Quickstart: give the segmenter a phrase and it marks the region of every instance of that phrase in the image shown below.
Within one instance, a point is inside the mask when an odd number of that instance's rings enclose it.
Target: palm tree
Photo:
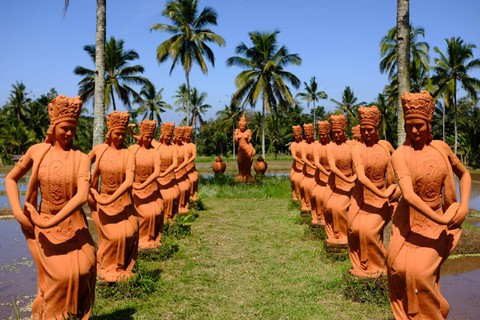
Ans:
[[[287,107],[295,102],[286,81],[290,82],[297,89],[300,85],[300,80],[293,74],[284,70],[284,67],[291,65],[301,65],[301,59],[298,54],[290,54],[286,46],[279,47],[277,39],[279,30],[270,33],[257,31],[248,33],[254,46],[248,47],[244,42],[236,47],[236,53],[240,56],[234,56],[227,59],[227,66],[237,66],[246,69],[238,74],[235,80],[237,90],[234,94],[232,99],[238,102],[243,101],[242,105],[248,104],[254,108],[260,97],[262,101],[262,156],[265,160],[265,111],[277,113],[279,107]]]
[[[186,113],[185,118],[188,119],[189,115],[189,108],[188,108],[190,96],[185,83],[182,83],[175,92],[176,94],[171,98],[175,98],[174,105],[178,107],[177,108],[176,110],[181,110]]]
[[[401,101],[401,95],[406,92],[410,92],[410,39],[409,41],[410,33],[409,10],[409,0],[397,0],[397,37],[396,35],[397,43],[397,60],[398,84],[397,114],[398,114],[397,133],[397,145],[401,145],[405,140],[405,136],[403,112]]]
[[[315,112],[316,108],[315,103],[319,101],[321,99],[327,99],[327,94],[323,91],[318,91],[318,85],[314,76],[310,80],[310,84],[304,83],[305,88],[305,92],[296,94],[296,97],[301,99],[307,101],[307,108],[311,107],[310,106],[310,103],[313,103],[313,120],[314,128],[316,125],[316,116]]]
[[[355,95],[352,89],[347,85],[343,92],[341,102],[334,99],[329,100],[334,103],[337,107],[337,111],[341,112],[345,114],[348,120],[347,132],[350,132],[351,127],[357,124],[358,121],[356,116],[359,107],[366,104],[366,102],[361,102],[357,103],[358,98]]]
[[[454,153],[457,153],[458,138],[457,137],[457,96],[458,82],[475,103],[478,99],[477,90],[480,90],[480,80],[467,74],[475,69],[480,68],[480,59],[473,57],[473,51],[476,47],[474,44],[466,43],[459,37],[454,37],[446,39],[447,45],[447,52],[445,55],[437,46],[433,50],[440,56],[434,59],[435,66],[434,69],[434,75],[431,81],[438,86],[438,90],[434,94],[436,97],[440,92],[451,96],[453,103],[454,127],[454,135],[455,139],[454,146]]]
[[[106,54],[105,79],[106,83],[105,90],[105,105],[108,107],[111,103],[116,111],[116,105],[115,96],[118,96],[128,109],[131,110],[131,98],[138,99],[138,93],[129,85],[144,85],[148,80],[138,74],[144,73],[144,69],[142,65],[129,65],[129,63],[139,58],[138,52],[131,50],[124,50],[124,40],[117,40],[112,36],[106,45]],[[74,74],[84,77],[79,83],[79,94],[84,103],[94,97],[96,80],[95,71],[78,65],[74,70]],[[96,55],[96,45],[85,45],[84,49],[95,63]]]
[[[28,92],[26,92],[26,86],[21,82],[17,82],[14,84],[12,84],[10,93],[8,101],[6,105],[7,112],[12,114],[13,117],[18,121],[24,121],[28,109],[31,102],[31,100],[28,96]]]
[[[172,59],[172,65],[170,69],[170,75],[178,62],[182,65],[185,72],[187,94],[190,94],[190,74],[193,63],[199,64],[202,73],[206,74],[208,70],[205,58],[214,66],[214,53],[207,43],[214,43],[222,47],[225,46],[225,40],[220,36],[216,34],[207,27],[211,25],[217,26],[217,14],[212,7],[205,7],[199,15],[198,12],[198,0],[171,0],[166,3],[165,9],[161,12],[163,16],[171,21],[172,25],[159,23],[151,25],[151,30],[161,31],[173,34],[173,36],[160,44],[157,48],[157,60],[160,64],[170,58]],[[189,107],[187,104],[187,112]]]
[[[182,121],[183,124],[189,125],[194,127],[194,142],[196,137],[197,127],[197,122],[201,125],[206,121],[202,116],[206,113],[207,109],[211,108],[211,105],[205,103],[207,96],[207,92],[201,92],[200,94],[196,88],[192,88],[190,95],[190,103],[191,107],[190,112]],[[184,107],[179,107],[174,111],[187,111],[182,108]]]
[[[142,88],[135,102],[140,105],[137,111],[139,114],[143,114],[142,120],[146,119],[153,120],[155,119],[159,126],[162,122],[161,113],[166,112],[166,109],[172,109],[172,106],[162,100],[162,96],[163,88],[162,88],[157,92],[154,85],[149,81],[147,81]]]
[[[105,105],[105,54],[106,32],[106,0],[96,0],[96,49],[94,63],[95,61],[94,86],[94,116],[93,139],[93,145],[99,144],[103,142],[105,114],[106,110]],[[69,4],[69,0],[65,0],[65,7],[64,12],[66,13]]]
[[[232,151],[233,159],[235,159],[235,142],[234,133],[237,123],[239,117],[241,113],[241,111],[238,106],[232,100],[229,105],[225,105],[224,109],[217,112],[216,114],[221,124],[221,128],[224,128],[225,132],[227,128],[231,128],[232,138]]]

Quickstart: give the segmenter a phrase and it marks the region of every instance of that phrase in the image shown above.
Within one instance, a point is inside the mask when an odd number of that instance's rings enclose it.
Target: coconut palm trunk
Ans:
[[[397,142],[400,146],[405,140],[404,120],[401,99],[402,94],[410,91],[410,69],[409,71],[410,63],[410,43],[409,38],[410,34],[409,11],[409,0],[397,0],[397,58],[398,80],[397,117],[398,115],[397,130]]]
[[[95,63],[96,67],[95,80],[94,105],[94,117],[93,140],[93,146],[94,146],[103,142],[105,114],[105,55],[106,33],[106,0],[97,0],[96,4],[96,42]]]
[[[265,155],[265,115],[266,103],[267,103],[265,94],[264,96],[263,94],[262,112],[262,158],[266,160]]]

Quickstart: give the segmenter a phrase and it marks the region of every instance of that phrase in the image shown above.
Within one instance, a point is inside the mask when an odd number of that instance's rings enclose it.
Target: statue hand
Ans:
[[[446,225],[447,224],[451,224],[454,219],[457,213],[460,206],[458,202],[453,202],[445,212],[443,216]]]
[[[393,184],[391,185],[385,190],[384,194],[385,194],[384,198],[388,198],[391,199],[395,192],[397,187],[395,186],[397,185]]]
[[[453,229],[460,228],[467,215],[468,211],[469,211],[468,206],[462,206],[460,205],[458,209],[456,214],[453,219],[448,226],[450,228],[448,229]]]
[[[30,203],[26,202],[25,204],[25,208],[26,210],[30,215],[30,217],[33,222],[36,226],[42,227],[43,223],[42,218],[41,220],[40,215],[35,207]]]
[[[133,189],[138,190],[140,189],[140,187],[142,184],[138,182],[134,182],[132,186]]]
[[[102,198],[96,189],[92,188],[90,188],[90,194],[95,202],[100,204],[104,204],[102,202]]]

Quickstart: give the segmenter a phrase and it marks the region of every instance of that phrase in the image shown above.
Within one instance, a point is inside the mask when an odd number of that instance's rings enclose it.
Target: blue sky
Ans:
[[[315,76],[321,90],[325,90],[329,98],[340,100],[345,86],[350,86],[360,101],[373,101],[388,82],[387,76],[379,72],[379,43],[382,38],[396,23],[396,0],[374,0],[365,1],[343,0],[332,1],[316,0],[200,0],[200,8],[211,6],[218,12],[218,25],[211,30],[225,38],[227,44],[223,48],[212,45],[215,55],[215,67],[209,65],[209,74],[204,76],[196,66],[191,73],[191,85],[208,94],[207,103],[213,105],[206,118],[215,117],[215,112],[224,108],[235,89],[234,80],[241,69],[226,66],[226,59],[235,55],[235,47],[242,42],[251,45],[247,32],[279,30],[278,42],[287,46],[290,52],[300,54],[302,65],[287,68],[305,83]],[[27,0],[7,1],[0,1],[0,71],[0,107],[7,101],[12,84],[19,80],[24,83],[34,99],[54,87],[59,93],[71,96],[77,95],[79,77],[73,74],[73,69],[79,65],[94,69],[93,63],[83,49],[84,45],[95,43],[95,0],[71,0],[67,15],[63,15],[63,0]],[[173,103],[172,97],[179,85],[185,81],[183,69],[179,66],[169,75],[171,60],[159,66],[156,60],[156,47],[170,35],[154,31],[150,33],[150,26],[154,23],[170,23],[160,15],[166,1],[140,0],[135,1],[119,0],[109,0],[107,6],[107,37],[114,36],[125,41],[125,49],[133,49],[139,53],[140,59],[136,61],[145,67],[144,76],[150,79],[157,88],[164,88],[163,97],[166,102]],[[459,35],[466,42],[480,46],[480,0],[410,0],[410,18],[412,26],[425,28],[425,41],[431,45],[430,55],[432,60],[437,55],[432,51],[435,46],[446,52],[446,38]],[[162,116],[164,121],[179,122],[180,116],[171,111]],[[326,100],[321,103],[328,110],[334,110],[333,102]],[[473,55],[480,58],[480,50],[476,48]],[[92,101],[85,106],[92,110]],[[303,90],[303,84],[300,90],[293,90],[294,94]],[[474,76],[480,77],[477,71]]]

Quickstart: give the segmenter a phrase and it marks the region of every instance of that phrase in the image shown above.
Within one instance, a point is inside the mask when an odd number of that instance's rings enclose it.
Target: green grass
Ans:
[[[347,284],[344,278],[350,267],[348,259],[331,259],[325,254],[319,233],[308,237],[309,225],[297,223],[299,214],[298,208],[291,203],[288,178],[267,178],[250,185],[234,183],[232,176],[219,181],[201,179],[200,194],[206,210],[194,212],[195,219],[186,217],[178,224],[187,224],[191,227],[190,234],[168,239],[178,244],[177,251],[166,260],[146,256],[140,257],[138,270],[148,279],[144,293],[141,279],[135,283],[130,283],[122,293],[97,294],[93,319],[333,319],[391,319],[391,313],[388,304],[360,303],[346,297],[344,293]],[[150,292],[152,280],[155,284],[155,290]]]

